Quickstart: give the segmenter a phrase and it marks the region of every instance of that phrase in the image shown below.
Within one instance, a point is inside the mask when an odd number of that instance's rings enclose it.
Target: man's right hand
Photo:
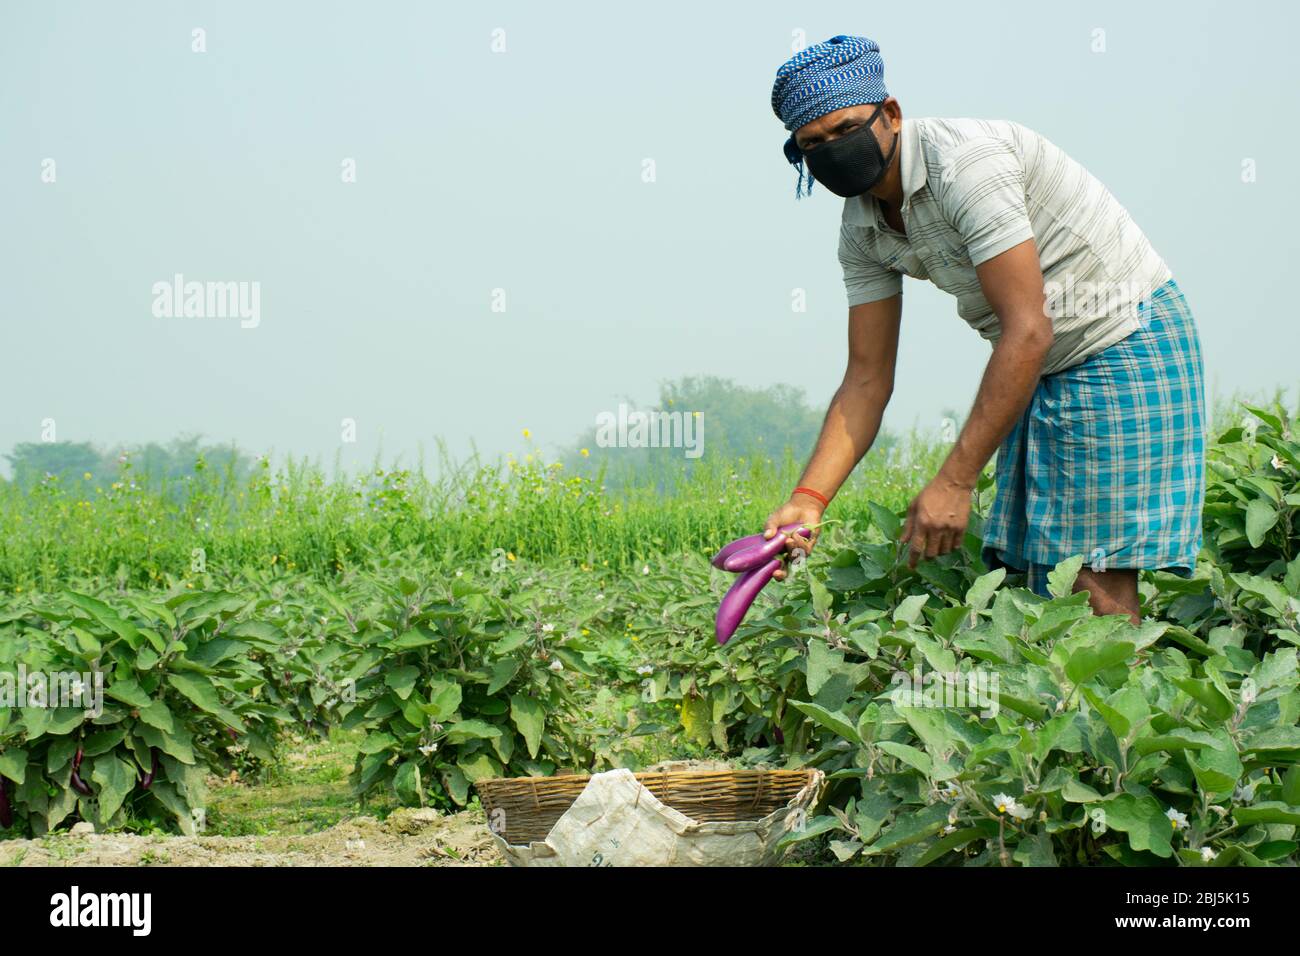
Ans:
[[[768,517],[764,529],[764,536],[769,539],[775,535],[779,527],[797,523],[814,528],[811,538],[794,535],[790,536],[786,543],[786,551],[802,550],[806,554],[810,554],[820,532],[815,526],[821,523],[823,510],[819,501],[802,494],[796,494]],[[773,577],[778,580],[786,578],[786,569],[782,567],[776,571]]]

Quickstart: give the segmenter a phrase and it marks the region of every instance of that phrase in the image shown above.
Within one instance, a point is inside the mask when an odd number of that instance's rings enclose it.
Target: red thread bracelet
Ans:
[[[808,487],[800,486],[795,488],[793,494],[797,494],[802,493],[812,497],[821,502],[823,507],[828,507],[830,503],[828,499],[820,493]]]

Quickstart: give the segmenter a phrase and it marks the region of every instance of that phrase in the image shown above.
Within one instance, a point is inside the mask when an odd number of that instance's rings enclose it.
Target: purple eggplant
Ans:
[[[93,794],[93,790],[80,778],[79,771],[84,755],[83,748],[79,745],[74,756],[70,781],[73,788],[76,792],[85,796],[89,796]]]
[[[0,775],[0,827],[7,828],[11,827],[13,822],[12,811],[7,792],[7,779]]]
[[[740,552],[770,543],[761,533],[736,539],[723,547],[711,560],[714,567],[723,569],[727,559]],[[777,529],[787,535],[794,533],[798,533],[804,536],[810,536],[810,531],[806,526],[798,524],[787,524]]]
[[[808,538],[812,534],[806,526],[798,524],[784,525],[771,539],[763,539],[759,536],[761,543],[732,553],[723,562],[723,569],[732,572],[744,572],[761,566],[784,550],[787,537],[797,534]]]
[[[140,783],[144,790],[149,790],[156,775],[159,765],[159,759],[157,750],[151,747],[151,766],[149,771],[142,776]]]
[[[781,565],[780,558],[772,558],[768,563],[745,572],[739,577],[723,598],[718,610],[715,625],[715,635],[719,644],[725,644],[735,632],[757,595],[770,580],[775,572]]]
[[[739,552],[765,543],[765,539],[762,534],[754,534],[737,539],[724,546],[711,560],[712,565],[720,569],[724,568],[724,562],[731,556]]]

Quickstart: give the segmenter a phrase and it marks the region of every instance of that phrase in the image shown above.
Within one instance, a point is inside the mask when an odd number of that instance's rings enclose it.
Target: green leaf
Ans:
[[[1014,860],[1023,866],[1032,867],[1053,867],[1058,866],[1051,837],[1045,830],[1021,839],[1012,855]]]
[[[104,692],[107,697],[120,701],[134,708],[140,708],[147,707],[151,702],[151,698],[142,690],[137,682],[133,680],[115,681],[105,687]]]
[[[1006,568],[999,568],[980,576],[974,581],[966,593],[964,603],[969,606],[974,614],[982,611],[1004,580],[1006,575]]]
[[[149,746],[157,748],[183,764],[192,765],[196,763],[192,745],[192,736],[182,728],[176,729],[174,733],[162,731],[142,722],[137,724],[133,732]]]
[[[448,727],[444,739],[447,744],[457,744],[476,739],[490,739],[500,736],[502,730],[500,726],[477,719],[471,719],[458,722]]]
[[[456,764],[470,783],[476,783],[481,780],[498,778],[502,776],[502,766],[485,752],[480,752],[471,756],[459,759]]]
[[[1091,787],[1083,783],[1075,777],[1069,777],[1061,788],[1061,798],[1069,802],[1084,804],[1099,801],[1103,799],[1102,795]]]
[[[966,606],[960,605],[942,608],[933,615],[932,632],[944,640],[949,640],[965,620],[969,618],[972,609]]]
[[[404,805],[422,805],[424,801],[423,789],[420,771],[416,762],[407,760],[401,763],[393,779],[393,790]]]
[[[545,713],[543,707],[536,699],[517,694],[511,696],[511,718],[519,732],[523,735],[530,757],[537,759],[542,734],[545,724]]]
[[[25,749],[10,745],[0,752],[0,774],[17,784],[22,785],[25,780],[28,755]]]
[[[929,599],[929,594],[923,593],[910,596],[901,601],[895,609],[893,615],[893,621],[911,625],[915,624],[919,617],[922,609]]]
[[[493,666],[491,679],[486,692],[489,696],[495,694],[509,684],[521,667],[521,660],[513,657],[503,657]]]
[[[213,684],[189,674],[168,674],[167,679],[168,683],[181,694],[202,710],[217,717],[230,728],[242,733],[246,733],[246,728],[240,718],[222,704]]]
[[[429,688],[430,698],[429,706],[430,710],[429,718],[435,722],[443,722],[451,718],[454,713],[460,708],[463,698],[462,686],[456,682],[437,679],[430,682]]]
[[[811,702],[789,701],[790,705],[812,719],[818,724],[830,730],[844,739],[856,744],[862,743],[850,718],[838,711],[832,712]]]
[[[1049,593],[1055,598],[1064,598],[1070,596],[1073,592],[1073,588],[1084,561],[1084,557],[1080,554],[1059,562],[1052,571],[1048,571],[1047,580]]]
[[[1236,822],[1243,825],[1262,824],[1271,824],[1300,825],[1300,806],[1291,806],[1279,801],[1266,801],[1247,806],[1235,807],[1232,812],[1233,817]]]
[[[1070,655],[1065,668],[1067,677],[1077,686],[1089,680],[1103,670],[1126,662],[1135,652],[1135,645],[1127,641],[1105,641],[1097,645],[1081,647],[1077,649]]]
[[[888,740],[876,742],[878,749],[896,757],[929,777],[933,770],[933,762],[930,756],[923,751],[911,746],[897,742]]]
[[[71,603],[87,614],[96,622],[127,642],[133,649],[138,647],[140,638],[136,628],[105,603],[95,598],[72,591],[65,591],[62,595]]]
[[[806,681],[809,694],[816,695],[830,678],[833,672],[844,664],[844,652],[831,648],[826,641],[814,638],[809,640]]]
[[[397,650],[404,650],[420,648],[438,643],[438,638],[425,629],[418,628],[407,631],[388,643],[391,648]]]
[[[870,500],[867,505],[872,517],[873,522],[890,542],[897,541],[902,524],[899,517],[891,510],[880,504]]]
[[[358,745],[358,752],[366,755],[379,753],[396,746],[398,740],[392,735],[385,732],[369,733]]]
[[[1253,498],[1249,503],[1246,510],[1246,534],[1251,547],[1258,548],[1262,545],[1269,530],[1273,528],[1279,518],[1279,513],[1276,505],[1271,501],[1265,498]]]
[[[413,665],[407,665],[392,669],[384,676],[384,683],[394,691],[400,699],[405,700],[409,697],[420,674],[419,668]]]
[[[1175,728],[1166,734],[1141,737],[1134,743],[1134,750],[1141,756],[1157,751],[1170,752],[1185,750],[1199,750],[1203,748],[1216,746],[1216,739],[1209,733],[1181,728]]]
[[[140,720],[146,724],[157,729],[171,734],[175,728],[171,711],[161,700],[151,700],[147,705],[139,707]]]
[[[95,760],[90,780],[99,785],[98,795],[99,801],[99,820],[106,824],[121,807],[126,797],[135,788],[136,776],[134,766],[111,754],[102,756]]]
[[[833,601],[831,593],[818,579],[810,576],[808,582],[815,612],[820,616],[830,611]]]
[[[462,771],[457,766],[448,770],[443,778],[448,793],[457,805],[464,806],[468,801],[469,782]]]
[[[1292,726],[1274,726],[1263,729],[1252,736],[1244,745],[1243,749],[1249,753],[1300,750],[1300,727]]]
[[[1105,701],[1086,687],[1083,692],[1091,704],[1096,708],[1112,731],[1117,741],[1122,743],[1129,735],[1132,729],[1142,723],[1151,713],[1144,695],[1137,687],[1128,686],[1111,695],[1109,699]]]
[[[109,752],[123,742],[127,731],[123,728],[115,728],[92,734],[86,738],[83,747],[83,754],[87,757],[95,757]]]
[[[936,842],[919,858],[915,862],[915,866],[926,866],[948,853],[964,846],[977,839],[985,838],[989,835],[981,828],[971,827],[954,831]]]
[[[1171,843],[1173,829],[1170,820],[1161,809],[1154,797],[1146,795],[1140,797],[1127,793],[1108,796],[1101,804],[1105,814],[1105,822],[1109,828],[1126,833],[1129,844],[1135,851],[1149,851],[1162,858],[1170,858],[1173,854]]]
[[[1203,707],[1210,718],[1215,721],[1225,721],[1233,714],[1233,707],[1230,701],[1208,681],[1191,678],[1170,676],[1171,681],[1185,693],[1196,701]]]
[[[1219,745],[1186,753],[1186,759],[1202,791],[1214,794],[1232,794],[1244,769],[1234,743],[1224,730],[1215,734]]]
[[[949,808],[945,803],[932,804],[912,813],[901,813],[894,824],[875,842],[864,850],[864,855],[876,855],[897,849],[925,839],[935,834],[947,824]]]
[[[1281,791],[1282,800],[1287,804],[1300,806],[1300,763],[1290,767],[1284,776]]]
[[[712,735],[712,709],[707,699],[700,697],[687,697],[681,701],[680,716],[682,726],[688,738],[701,745],[707,745]]]

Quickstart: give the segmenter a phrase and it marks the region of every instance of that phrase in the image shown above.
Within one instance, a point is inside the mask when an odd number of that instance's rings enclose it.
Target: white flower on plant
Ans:
[[[942,833],[946,835],[950,834],[956,830],[956,826],[952,824],[948,824],[943,828]]]
[[[598,593],[595,598],[598,601],[604,600],[605,596],[603,593]]]
[[[1284,463],[1277,454],[1272,455],[1271,463],[1272,467],[1277,470],[1282,470]]]
[[[1032,811],[1017,802],[1015,798],[1004,793],[994,795],[993,802],[999,813],[1004,813],[1018,820],[1028,819],[1032,815]]]
[[[641,572],[644,575],[650,575],[650,570],[648,565],[643,565]]]
[[[960,789],[954,784],[948,781],[940,791],[940,796],[946,799],[951,799],[960,795]]]
[[[558,658],[554,658],[549,666],[549,669],[556,672],[559,672],[563,670],[563,664]]]
[[[1170,820],[1171,826],[1175,831],[1188,827],[1188,819],[1186,815],[1170,807],[1164,815]]]
[[[547,623],[543,624],[541,630],[545,633],[549,633],[553,632],[554,628],[554,623]]]
[[[1210,847],[1207,846],[1202,848],[1200,852],[1203,862],[1209,863],[1219,855]]]
[[[438,750],[438,743],[431,743],[419,747],[418,749],[420,753],[426,757],[434,753]]]
[[[654,670],[651,665],[645,664],[647,665],[642,665],[636,668],[636,674],[643,676],[649,676],[653,674]]]
[[[457,577],[463,577],[464,571],[463,573],[463,569],[458,569],[455,573],[456,578]]]
[[[1249,803],[1254,799],[1256,782],[1252,781],[1235,788],[1233,796],[1234,800],[1244,803]]]

